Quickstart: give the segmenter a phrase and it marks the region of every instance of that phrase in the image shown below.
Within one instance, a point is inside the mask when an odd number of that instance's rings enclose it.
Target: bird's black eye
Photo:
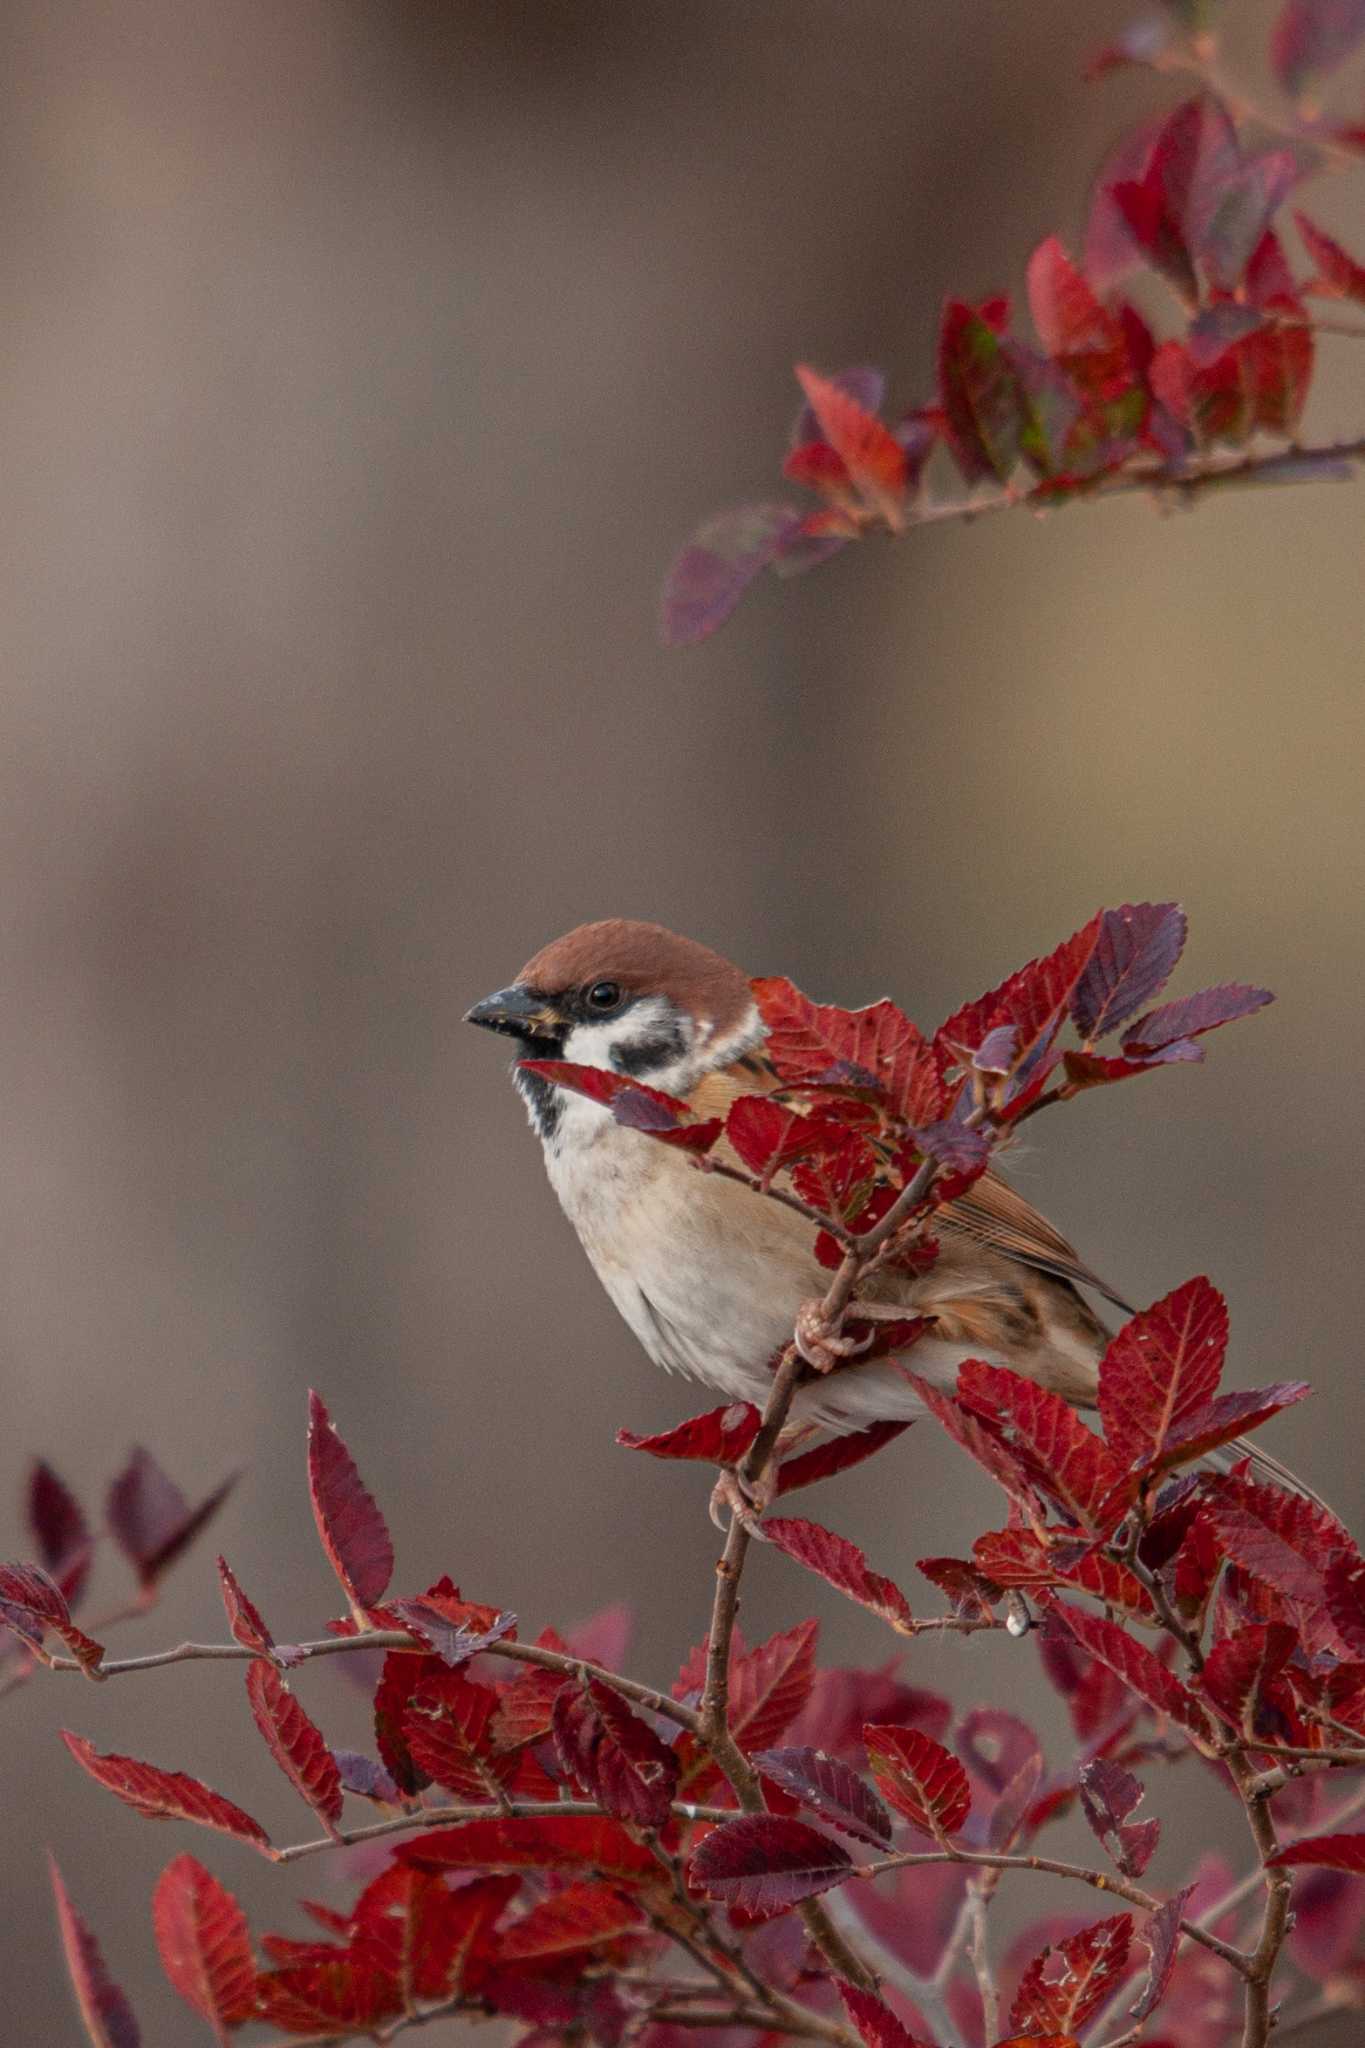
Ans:
[[[587,986],[584,991],[584,1002],[588,1009],[599,1014],[605,1014],[615,1010],[622,1000],[622,991],[618,983],[608,980],[601,980]]]

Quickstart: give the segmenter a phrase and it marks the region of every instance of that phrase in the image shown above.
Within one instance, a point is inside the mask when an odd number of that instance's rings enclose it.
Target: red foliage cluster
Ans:
[[[884,375],[865,366],[826,376],[802,364],[795,371],[806,401],[793,427],[782,476],[817,495],[815,510],[782,499],[741,506],[705,522],[673,565],[664,594],[663,633],[670,645],[694,642],[717,628],[764,567],[789,577],[815,566],[861,536],[1021,502],[1041,511],[1081,496],[1136,489],[1187,496],[1217,483],[1348,477],[1365,441],[1306,450],[1295,444],[1322,333],[1365,333],[1312,313],[1313,297],[1365,303],[1365,267],[1300,212],[1294,218],[1314,270],[1296,277],[1275,222],[1290,195],[1313,173],[1365,154],[1365,127],[1324,116],[1312,98],[1323,79],[1365,42],[1365,11],[1352,0],[1287,0],[1271,41],[1272,70],[1292,105],[1287,113],[1257,111],[1223,96],[1211,15],[1203,0],[1167,0],[1167,17],[1142,22],[1092,60],[1091,76],[1133,64],[1200,79],[1200,93],[1122,138],[1095,179],[1079,260],[1053,235],[1036,246],[1024,271],[1032,339],[1018,331],[1008,297],[947,301],[939,329],[936,390],[928,401],[883,420]],[[1130,295],[1135,276],[1166,287],[1160,316]],[[935,468],[956,478],[960,495],[942,499],[929,489]],[[1283,444],[1277,452],[1253,452],[1258,435]]]
[[[929,1413],[1002,1489],[1006,1519],[961,1558],[927,1557],[918,1568],[949,1606],[926,1616],[845,1537],[813,1521],[776,1515],[762,1525],[772,1546],[906,1638],[941,1630],[1028,1634],[1060,1702],[1049,1740],[1004,1708],[954,1709],[898,1672],[820,1668],[814,1619],[751,1647],[735,1627],[734,1595],[749,1533],[731,1526],[711,1632],[666,1689],[625,1677],[587,1635],[521,1637],[513,1614],[465,1597],[449,1578],[396,1597],[387,1524],[320,1400],[311,1400],[307,1465],[315,1522],[347,1609],[312,1641],[282,1645],[223,1559],[218,1570],[231,1639],[259,1735],[317,1824],[311,1839],[282,1846],[232,1800],[185,1773],[63,1737],[81,1768],[139,1814],[213,1829],[275,1862],[354,1855],[359,1886],[344,1906],[301,1900],[310,1930],[254,1936],[232,1893],[193,1855],[178,1854],[157,1882],[151,1920],[166,1976],[217,2039],[259,2023],[277,2040],[385,2039],[441,2014],[503,2015],[537,2048],[582,2041],[676,2048],[686,2029],[723,2027],[739,2048],[784,2036],[858,2048],[1077,2048],[1083,2043],[1218,2048],[1267,2039],[1273,1995],[1365,2004],[1365,1835],[1345,1827],[1365,1793],[1334,1804],[1328,1780],[1365,1766],[1365,1559],[1327,1510],[1258,1476],[1249,1455],[1217,1472],[1202,1461],[1306,1393],[1302,1383],[1220,1393],[1228,1316],[1211,1283],[1197,1277],[1125,1324],[1102,1360],[1096,1428],[1036,1383],[982,1362],[963,1367],[955,1393],[920,1387]],[[756,983],[783,1094],[735,1104],[724,1127],[757,1198],[798,1200],[844,1276],[879,1256],[929,1259],[932,1209],[980,1174],[998,1138],[1048,1100],[1196,1056],[1196,1037],[1268,999],[1238,985],[1159,1005],[1185,936],[1175,905],[1109,910],[925,1037],[889,1002],[856,1013],[815,1005],[784,981]],[[33,1483],[30,1515],[44,1562],[0,1569],[0,1616],[21,1657],[100,1679],[173,1664],[201,1650],[117,1661],[69,1618],[90,1557],[85,1518],[45,1467]],[[1163,1823],[1143,1809],[1143,1773],[1193,1757],[1244,1808],[1256,1856],[1246,1879],[1206,1858],[1177,1887],[1144,1888]],[[801,1363],[792,1345],[777,1364],[769,1409],[721,1408],[630,1447],[762,1474]],[[380,1652],[371,1756],[336,1748],[292,1688],[301,1667],[352,1651]],[[110,1497],[115,1532],[147,1578],[203,1523],[140,1455]],[[555,1079],[595,1094],[645,1139],[685,1146],[703,1173],[721,1133],[678,1102],[616,1076],[560,1066]],[[984,1916],[1003,1872],[1025,1867],[1107,1895],[1125,1911],[1041,1918],[993,1959]],[[136,2048],[138,2022],[58,1878],[59,1921],[81,2012],[96,2048]],[[793,1491],[879,1453],[903,1426],[881,1425],[781,1462],[771,1492]],[[1098,1844],[1093,1865],[1046,1854],[1046,1831],[1077,1812]],[[865,1333],[913,1363],[914,1322]]]

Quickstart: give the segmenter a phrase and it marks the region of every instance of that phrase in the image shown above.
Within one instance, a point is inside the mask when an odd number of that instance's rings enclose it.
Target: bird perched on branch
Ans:
[[[684,1153],[620,1124],[609,1108],[517,1064],[513,1074],[543,1148],[550,1182],[609,1295],[654,1362],[762,1409],[771,1384],[771,1361],[831,1278],[816,1260],[811,1219],[718,1173],[699,1173]],[[739,969],[707,947],[655,924],[613,919],[582,925],[534,954],[510,985],[472,1006],[467,1021],[514,1038],[520,1060],[561,1060],[622,1075],[685,1100],[700,1118],[723,1117],[737,1096],[776,1091],[782,1084],[764,1054],[765,1028],[749,981]],[[999,1175],[989,1171],[933,1217],[938,1258],[923,1272],[890,1262],[868,1275],[859,1292],[929,1324],[903,1357],[921,1379],[950,1391],[968,1357],[1008,1367],[1081,1407],[1093,1406],[1109,1332],[1079,1291],[1084,1288],[1126,1307],[1058,1232]],[[815,1372],[797,1389],[789,1420],[793,1430],[845,1432],[923,1411],[895,1355],[837,1360],[838,1370]]]

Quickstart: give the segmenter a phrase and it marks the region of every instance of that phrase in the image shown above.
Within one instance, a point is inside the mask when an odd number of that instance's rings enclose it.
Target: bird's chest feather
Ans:
[[[731,1396],[750,1398],[766,1381],[766,1360],[788,1336],[800,1301],[819,1287],[820,1273],[809,1250],[809,1231],[799,1219],[728,1181],[698,1172],[680,1154],[617,1125],[598,1106],[574,1097],[545,1149],[548,1176],[599,1277],[629,1325],[656,1363],[705,1379]]]

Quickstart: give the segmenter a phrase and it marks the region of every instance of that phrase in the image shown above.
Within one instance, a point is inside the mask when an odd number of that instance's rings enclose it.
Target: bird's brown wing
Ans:
[[[944,1208],[936,1229],[956,1234],[1043,1273],[1098,1293],[1129,1316],[1135,1311],[1081,1259],[1069,1242],[1016,1190],[994,1172],[986,1172],[968,1192]]]

